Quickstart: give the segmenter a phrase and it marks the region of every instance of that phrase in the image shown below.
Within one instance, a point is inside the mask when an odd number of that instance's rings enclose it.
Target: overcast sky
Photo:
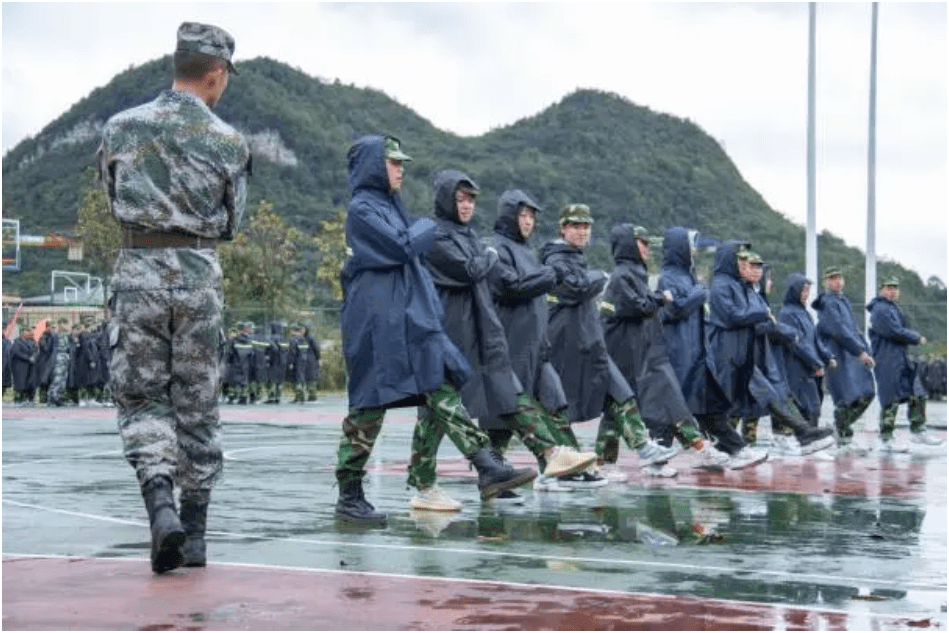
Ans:
[[[745,178],[772,207],[803,226],[806,216],[806,163],[808,4],[681,4],[659,3],[600,4],[388,3],[380,4],[186,3],[3,3],[3,152],[32,135],[123,70],[173,51],[177,26],[187,20],[215,23],[229,30],[237,41],[235,61],[264,56],[286,63],[315,77],[379,89],[446,131],[476,136],[535,114],[578,88],[606,89],[652,109],[692,120],[720,142]],[[947,4],[883,3],[879,10],[876,208],[878,257],[893,259],[919,272],[925,281],[931,274],[947,281]],[[871,4],[817,4],[817,224],[863,250],[866,241],[867,161]]]

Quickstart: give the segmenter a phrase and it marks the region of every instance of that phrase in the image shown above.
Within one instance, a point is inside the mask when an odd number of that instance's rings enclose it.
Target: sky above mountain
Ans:
[[[808,3],[514,3],[3,3],[3,152],[33,135],[121,71],[172,52],[181,21],[209,22],[226,28],[236,39],[236,62],[262,56],[278,60],[318,78],[381,90],[445,130],[472,137],[536,114],[579,87],[617,92],[636,104],[691,120],[720,142],[747,181],[775,210],[804,225],[807,211]],[[898,261],[923,276],[947,279],[946,4],[897,3],[879,6],[875,201],[877,256]],[[867,229],[871,13],[870,3],[819,3],[816,12],[816,229],[830,231],[854,246],[865,249]],[[240,90],[239,77],[229,89]]]

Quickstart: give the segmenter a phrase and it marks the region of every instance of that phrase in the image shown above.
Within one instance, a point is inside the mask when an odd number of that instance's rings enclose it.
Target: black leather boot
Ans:
[[[387,515],[376,511],[374,507],[365,499],[361,479],[346,483],[339,483],[339,497],[335,511],[336,517],[345,522],[361,525],[383,527],[387,524]]]
[[[203,491],[197,495],[183,494],[181,500],[180,520],[186,535],[186,539],[183,549],[183,567],[206,567],[206,549],[205,536],[209,498],[209,494]]]
[[[151,566],[154,573],[158,574],[180,567],[183,561],[182,545],[184,544],[186,536],[176,511],[173,493],[173,484],[169,478],[157,475],[142,485],[142,492],[149,518],[151,530]]]
[[[533,468],[516,469],[492,448],[485,447],[478,450],[476,454],[471,458],[471,464],[476,468],[479,478],[478,484],[482,500],[488,500],[507,490],[515,488],[530,482],[537,477],[537,472]]]

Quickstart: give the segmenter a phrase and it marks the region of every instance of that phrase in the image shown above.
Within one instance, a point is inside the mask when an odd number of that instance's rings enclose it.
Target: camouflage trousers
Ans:
[[[65,343],[61,339],[60,346],[68,351],[60,351],[57,355],[52,377],[48,391],[47,400],[50,404],[59,405],[64,402],[69,366],[69,353]]]
[[[617,463],[619,447],[619,438],[622,437],[628,446],[634,450],[643,446],[649,440],[649,435],[639,411],[638,404],[635,397],[621,403],[607,395],[607,403],[604,413],[601,417],[594,448],[599,461],[607,463]]]
[[[924,396],[912,396],[907,400],[908,410],[908,416],[911,432],[916,433],[924,431],[926,427],[926,400]],[[900,403],[894,403],[881,410],[880,417],[880,436],[884,438],[892,438],[896,427],[896,419]]]
[[[739,432],[742,440],[747,445],[753,445],[757,442],[759,418],[755,416],[747,416],[743,418],[731,418],[729,421],[732,427]],[[786,427],[781,427],[786,430],[780,431],[775,428],[775,432],[781,434],[792,434],[791,430]]]
[[[512,436],[516,434],[536,458],[541,471],[546,470],[546,451],[555,446],[562,445],[569,445],[569,441],[563,441],[562,433],[558,427],[557,422],[535,399],[525,393],[520,393],[517,399],[518,410],[514,413],[501,416],[507,427],[502,433],[488,433],[494,448],[501,453],[505,451]]]
[[[139,483],[143,484],[155,476],[167,476],[184,491],[209,490],[222,471],[221,429],[217,396],[221,370],[219,355],[223,340],[221,332],[222,293],[218,287],[192,289],[119,291],[115,295],[110,335],[113,350],[110,375],[112,393],[118,408],[117,420],[126,459],[135,470]]]
[[[834,410],[834,420],[839,439],[840,438],[845,440],[853,437],[853,425],[863,414],[872,402],[873,396],[867,396],[845,406],[836,406]],[[882,430],[882,419],[881,421],[881,432]]]
[[[435,480],[435,459],[427,460],[422,456],[430,454],[429,445],[437,447],[444,435],[448,436],[464,456],[470,459],[480,449],[489,446],[488,437],[474,423],[468,415],[457,392],[451,385],[446,384],[427,396],[426,407],[420,407],[420,414],[414,430],[412,446],[412,456],[409,467],[409,480],[411,485],[418,487],[430,486]],[[372,409],[352,410],[343,421],[342,428],[343,435],[338,449],[336,475],[338,483],[343,484],[362,479],[365,474],[365,466],[381,429],[386,409]]]

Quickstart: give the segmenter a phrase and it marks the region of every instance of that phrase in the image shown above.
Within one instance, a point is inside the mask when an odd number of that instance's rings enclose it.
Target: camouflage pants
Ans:
[[[56,360],[50,385],[48,392],[48,402],[54,405],[58,405],[62,404],[64,399],[69,368],[69,353],[66,351],[57,354]],[[61,340],[60,345],[66,350],[66,344]]]
[[[925,411],[926,401],[924,396],[911,396],[907,402],[908,406],[908,416],[911,432],[916,433],[924,431],[926,426],[926,415]],[[880,435],[884,438],[892,438],[896,427],[896,419],[900,403],[894,403],[882,409],[880,416]]]
[[[837,406],[834,410],[834,417],[835,425],[839,438],[844,439],[848,439],[853,437],[853,425],[863,414],[873,401],[872,396],[867,396],[858,400],[851,404],[846,406]]]
[[[413,436],[411,456],[408,472],[408,485],[420,489],[432,486],[436,480],[436,466],[438,447],[446,434],[459,451],[469,460],[482,448],[490,447],[490,441],[486,433],[477,426],[469,416],[456,390],[449,385],[444,385],[428,397],[427,406],[420,408],[420,416],[416,424]]]
[[[118,408],[117,420],[126,459],[135,470],[140,485],[159,475],[170,477],[184,491],[209,490],[222,470],[221,429],[217,397],[221,368],[218,358],[222,343],[221,328],[222,293],[218,287],[182,290],[149,290],[121,291],[116,294],[110,335],[113,348],[110,377],[112,393]]]
[[[607,463],[614,463],[618,460],[619,438],[622,437],[628,446],[633,449],[637,449],[643,446],[649,440],[649,435],[639,411],[637,400],[633,398],[621,403],[608,396],[606,409],[601,417],[600,423],[594,449],[600,461]]]
[[[729,421],[731,425],[736,431],[740,431],[740,435],[743,442],[747,445],[754,445],[757,441],[759,418],[754,416],[747,416],[743,418],[731,418]],[[779,431],[776,427],[775,432],[781,434],[791,434],[791,430],[786,427],[780,427],[785,431]]]
[[[489,437],[495,449],[500,453],[504,452],[512,435],[517,434],[525,445],[537,459],[541,472],[546,469],[546,457],[545,452],[552,447],[565,444],[560,439],[562,435],[554,418],[535,400],[527,394],[522,393],[517,397],[518,412],[500,417],[507,423],[508,428],[499,433],[488,432]]]
[[[414,430],[412,446],[412,457],[409,467],[409,483],[416,487],[427,487],[435,482],[435,454],[442,437],[446,434],[466,458],[470,458],[480,449],[489,445],[489,439],[471,420],[461,402],[460,397],[454,388],[446,384],[428,396],[425,408],[420,406],[420,414]],[[361,479],[365,474],[365,467],[382,426],[386,409],[372,409],[352,410],[344,420],[342,426],[343,435],[338,449],[336,475],[338,483],[342,484]]]

